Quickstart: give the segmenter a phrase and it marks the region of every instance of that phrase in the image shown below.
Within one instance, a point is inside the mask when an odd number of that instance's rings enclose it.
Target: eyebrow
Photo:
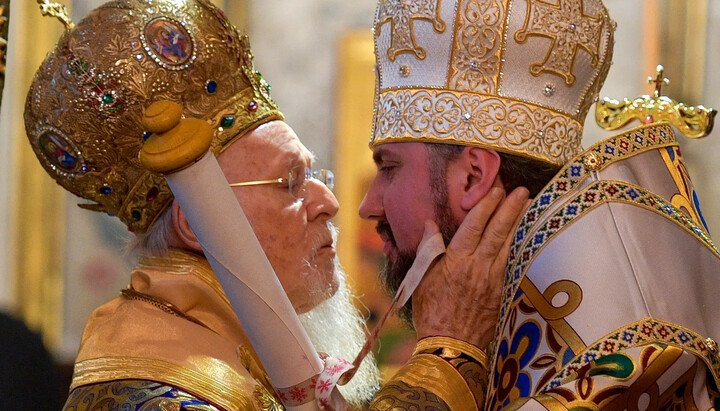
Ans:
[[[383,161],[383,157],[386,153],[386,150],[382,147],[380,147],[373,151],[373,160],[375,164],[379,164]]]
[[[309,166],[312,167],[317,160],[316,156],[312,151],[308,150],[309,155],[305,157],[305,153],[300,153],[296,155],[291,156],[289,164],[291,168],[300,164],[305,164],[307,158],[309,161]]]

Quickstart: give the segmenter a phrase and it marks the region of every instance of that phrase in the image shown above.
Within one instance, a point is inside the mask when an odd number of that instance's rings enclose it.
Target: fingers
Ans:
[[[508,250],[503,250],[504,244],[508,243],[509,247],[508,237],[511,238],[522,215],[528,201],[529,193],[527,189],[523,187],[518,187],[502,202],[495,212],[488,224],[478,246],[478,251],[481,257],[494,259],[504,253],[506,259]]]
[[[461,255],[470,255],[476,250],[485,230],[485,226],[493,213],[500,203],[504,194],[504,190],[494,186],[470,211],[461,224],[458,230],[451,241],[449,248],[453,249]]]

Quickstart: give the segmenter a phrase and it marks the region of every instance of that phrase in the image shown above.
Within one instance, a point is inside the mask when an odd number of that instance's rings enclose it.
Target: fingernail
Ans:
[[[519,191],[518,195],[519,195],[521,200],[527,200],[529,197],[529,191],[527,188],[523,187],[519,187]]]
[[[497,199],[502,197],[503,195],[504,190],[498,187],[493,187],[490,189],[489,196],[492,198]]]

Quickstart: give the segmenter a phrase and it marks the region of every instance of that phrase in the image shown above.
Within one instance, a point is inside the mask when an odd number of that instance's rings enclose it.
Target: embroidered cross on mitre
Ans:
[[[515,34],[515,39],[520,43],[525,43],[528,36],[537,36],[546,37],[552,40],[551,47],[542,63],[533,63],[529,70],[535,77],[544,72],[554,73],[563,77],[567,86],[575,85],[576,78],[573,71],[578,49],[582,48],[590,54],[592,67],[597,67],[602,29],[607,18],[600,12],[595,18],[583,14],[583,0],[560,0],[557,5],[547,3],[541,0],[528,0],[529,9],[523,28]]]
[[[422,60],[426,57],[426,49],[418,45],[415,37],[414,20],[421,19],[431,22],[435,31],[442,34],[446,26],[440,15],[440,4],[442,0],[385,0],[380,2],[378,9],[378,16],[376,26],[377,33],[379,36],[381,26],[389,21],[391,25],[391,44],[387,51],[387,56],[393,62],[397,55],[403,53],[412,53],[418,58]]]

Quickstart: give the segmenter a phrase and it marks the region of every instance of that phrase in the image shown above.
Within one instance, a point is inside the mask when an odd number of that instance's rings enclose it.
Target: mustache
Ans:
[[[312,244],[311,260],[314,261],[315,258],[321,247],[326,246],[329,237],[330,237],[332,246],[336,247],[339,229],[331,222],[326,222],[326,231],[318,233],[312,236],[310,240]]]
[[[395,241],[390,224],[385,220],[380,220],[382,221],[378,221],[376,227],[376,231],[379,235],[383,236],[383,235],[389,239],[393,245],[395,245]]]

